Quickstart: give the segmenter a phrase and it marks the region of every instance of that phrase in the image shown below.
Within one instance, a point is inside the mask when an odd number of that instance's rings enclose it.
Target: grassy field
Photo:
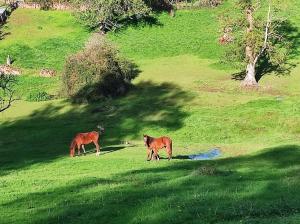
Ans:
[[[78,23],[71,14],[71,12],[51,11],[43,11],[31,9],[18,9],[12,13],[7,22],[2,28],[3,38],[0,42],[0,64],[6,63],[7,55],[10,55],[14,61],[13,66],[21,70],[22,76],[18,78],[21,86],[22,87],[17,89],[17,93],[21,98],[26,100],[33,94],[40,92],[45,91],[51,94],[57,93],[59,86],[59,77],[53,80],[49,80],[38,77],[41,68],[54,69],[60,77],[67,56],[81,49],[84,43],[89,36],[89,32]]]
[[[164,14],[160,15],[156,25],[140,27],[130,27],[115,34],[109,34],[109,38],[121,47],[122,53],[133,59],[142,72],[134,82],[135,86],[125,97],[86,105],[75,105],[63,99],[40,102],[18,101],[8,110],[0,115],[0,223],[170,223],[300,223],[299,173],[300,169],[300,113],[299,66],[295,67],[289,76],[278,77],[270,75],[262,78],[259,89],[246,91],[240,89],[239,82],[232,80],[229,69],[222,70],[217,61],[222,50],[216,41],[218,36],[216,15],[220,9],[194,11],[190,13],[180,10],[173,19]],[[95,156],[93,146],[89,146],[87,156],[68,158],[68,146],[75,133],[93,130],[99,122],[107,129],[99,142],[103,148],[100,157]],[[154,136],[169,135],[174,141],[173,160],[169,162],[165,159],[158,162],[146,162],[146,151],[141,138],[144,133]],[[22,78],[19,92],[32,88],[31,83],[38,83],[39,89],[55,92],[60,79],[42,79],[31,75]],[[223,157],[212,161],[192,161],[187,159],[187,155],[208,150],[215,147],[220,148]],[[7,25],[21,19],[26,10],[16,10]],[[74,36],[82,35],[81,43],[88,36],[86,32],[79,34],[74,31]],[[55,19],[62,15],[57,12],[49,12]],[[15,35],[11,34],[4,41],[13,41]],[[300,18],[293,16],[295,24]],[[129,141],[131,145],[123,145],[124,141]],[[162,151],[161,156],[165,158],[166,154]],[[51,65],[52,55],[50,61],[44,60]],[[58,71],[63,65],[57,65]],[[194,39],[187,39],[192,34]]]

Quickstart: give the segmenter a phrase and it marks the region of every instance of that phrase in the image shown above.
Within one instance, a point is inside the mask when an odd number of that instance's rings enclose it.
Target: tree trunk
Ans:
[[[244,87],[257,87],[258,85],[258,84],[255,77],[256,72],[255,69],[255,64],[251,63],[250,62],[247,66],[246,75],[241,85]]]
[[[259,85],[258,84],[255,78],[256,72],[255,68],[257,60],[251,41],[248,43],[249,42],[247,39],[245,52],[248,63],[246,70],[246,75],[244,79],[241,84],[244,87],[256,87]],[[249,34],[252,32],[253,32],[254,26],[253,9],[250,7],[246,9],[246,17],[249,25],[246,31],[248,35]]]

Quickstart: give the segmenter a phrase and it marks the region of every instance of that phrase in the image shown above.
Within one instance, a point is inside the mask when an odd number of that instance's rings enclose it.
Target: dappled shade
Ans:
[[[14,207],[25,204],[29,199],[33,203],[32,212],[24,215],[24,220],[32,220],[36,223],[54,223],[58,220],[63,220],[64,223],[156,223],[214,223],[219,222],[226,223],[255,222],[283,223],[286,218],[297,219],[300,206],[300,197],[298,191],[300,184],[299,180],[300,150],[299,146],[293,145],[288,145],[267,149],[256,155],[252,155],[235,158],[228,158],[215,161],[186,161],[178,163],[169,163],[165,166],[148,168],[121,172],[108,178],[94,178],[88,177],[54,189],[50,192],[36,192],[11,201],[4,205]]]
[[[49,162],[61,156],[67,156],[69,152],[69,146],[72,139],[76,133],[90,131],[95,129],[97,124],[102,124],[105,128],[105,133],[101,140],[100,145],[104,147],[103,151],[112,149],[105,149],[105,145],[118,144],[125,139],[142,139],[142,131],[153,127],[160,128],[164,128],[169,131],[181,128],[183,119],[189,115],[182,110],[183,103],[193,98],[174,84],[167,83],[157,84],[150,82],[141,82],[132,89],[125,98],[115,99],[88,105],[81,107],[75,107],[66,112],[60,112],[68,105],[67,101],[56,105],[50,103],[45,107],[34,112],[29,116],[16,121],[4,122],[0,128],[0,136],[6,136],[5,139],[1,139],[2,145],[0,149],[1,156],[0,161],[1,172],[5,172],[5,170],[18,169],[37,163]]]

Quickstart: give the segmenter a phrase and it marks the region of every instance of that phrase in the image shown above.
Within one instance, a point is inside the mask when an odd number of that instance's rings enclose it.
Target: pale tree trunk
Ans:
[[[246,48],[245,52],[248,63],[246,70],[246,75],[241,85],[245,87],[257,87],[258,85],[256,78],[256,70],[255,70],[257,62],[267,48],[267,44],[269,35],[269,31],[271,22],[271,4],[269,1],[269,8],[267,16],[267,20],[265,28],[265,35],[263,45],[260,50],[259,52],[254,52],[254,47],[246,43]],[[252,32],[254,28],[254,23],[253,12],[254,12],[252,8],[248,8],[246,11],[247,20],[249,24],[249,28],[248,26],[247,31],[248,34]]]
[[[255,66],[257,65],[253,63],[250,63],[247,65],[246,76],[243,81],[242,84],[242,86],[247,87],[257,87],[258,85],[258,84],[255,77],[256,73]]]
[[[255,54],[253,47],[248,43],[246,43],[246,47],[245,52],[248,63],[246,70],[246,75],[244,79],[241,84],[244,87],[256,87],[259,85],[258,84],[255,77],[256,73],[255,66],[256,68],[256,62],[257,62]],[[247,34],[251,34],[249,33],[253,32],[254,26],[253,10],[252,8],[248,8],[246,11],[246,15],[247,19],[249,25],[247,29]]]

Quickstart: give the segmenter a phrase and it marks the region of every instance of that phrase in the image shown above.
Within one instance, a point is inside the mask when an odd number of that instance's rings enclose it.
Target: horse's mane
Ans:
[[[154,139],[153,137],[146,135],[147,139],[146,143],[148,147],[149,147],[151,143]]]

